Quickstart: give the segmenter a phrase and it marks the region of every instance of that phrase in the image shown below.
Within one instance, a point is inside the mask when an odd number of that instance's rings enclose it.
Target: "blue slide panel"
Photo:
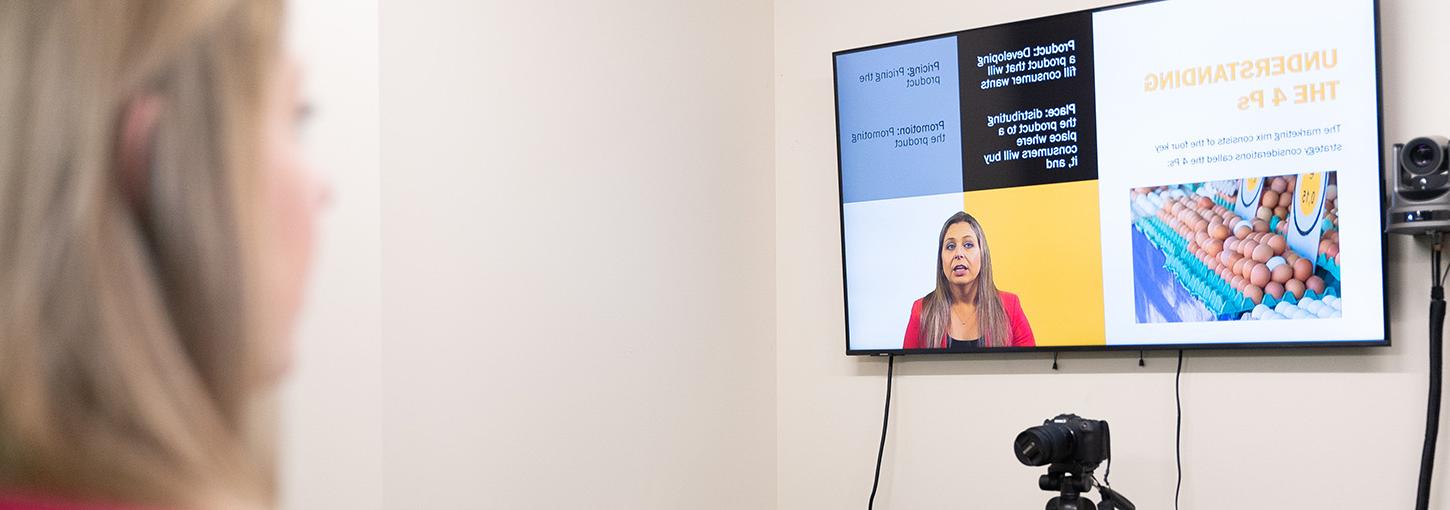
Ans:
[[[958,46],[955,35],[941,38],[838,55],[835,64],[836,68],[840,156],[843,202],[854,202],[957,192],[963,191]]]

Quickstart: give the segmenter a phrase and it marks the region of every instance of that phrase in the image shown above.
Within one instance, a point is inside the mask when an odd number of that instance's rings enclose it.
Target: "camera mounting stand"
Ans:
[[[1039,487],[1045,491],[1058,491],[1060,495],[1049,500],[1046,506],[1046,510],[1096,510],[1096,506],[1088,499],[1080,494],[1090,491],[1093,485],[1092,469],[1081,465],[1064,463],[1054,463],[1049,466],[1048,473],[1039,477]]]
[[[1096,483],[1093,473],[1093,469],[1078,464],[1064,463],[1050,464],[1048,474],[1039,476],[1039,487],[1043,490],[1060,492],[1059,496],[1051,498],[1046,505],[1046,510],[1135,510],[1135,505],[1119,493],[1109,488]],[[1090,490],[1096,484],[1103,499],[1098,506],[1082,494]]]

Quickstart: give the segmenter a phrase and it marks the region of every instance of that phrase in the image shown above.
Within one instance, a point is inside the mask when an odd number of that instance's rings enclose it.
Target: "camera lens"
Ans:
[[[1416,145],[1410,153],[1411,160],[1416,167],[1426,167],[1432,164],[1435,154],[1434,149],[1427,145]]]
[[[1014,442],[1014,450],[1019,461],[1028,466],[1040,466],[1067,460],[1073,450],[1073,436],[1070,429],[1065,425],[1057,423],[1049,423],[1029,428],[1020,433]]]
[[[1445,149],[1441,143],[1434,139],[1426,137],[1420,137],[1412,140],[1405,145],[1401,151],[1400,158],[1400,165],[1408,173],[1414,176],[1424,176],[1441,170],[1445,162]]]

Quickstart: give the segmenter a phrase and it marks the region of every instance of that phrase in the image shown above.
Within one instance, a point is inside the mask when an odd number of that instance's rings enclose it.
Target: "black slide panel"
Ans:
[[[981,190],[1097,179],[1097,173],[1092,34],[1092,14],[1085,11],[958,33],[962,121],[963,177],[965,191]]]

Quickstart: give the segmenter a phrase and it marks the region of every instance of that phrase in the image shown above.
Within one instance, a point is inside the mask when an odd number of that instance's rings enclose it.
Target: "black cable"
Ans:
[[[894,354],[888,354],[888,369],[886,381],[885,408],[883,414],[883,424],[876,462],[873,484],[868,505],[868,510],[874,508],[874,500],[876,496],[879,483],[880,473],[885,444],[886,442],[889,418],[891,391],[894,368]]]
[[[1177,372],[1175,378],[1175,399],[1177,412],[1176,441],[1177,482],[1175,490],[1174,506],[1175,510],[1178,509],[1183,475],[1182,469],[1181,452],[1182,422],[1181,393],[1180,388],[1183,360],[1183,350],[1178,350],[1178,357]]]
[[[1431,278],[1432,287],[1443,285],[1443,280],[1441,266],[1441,249],[1440,239],[1437,233],[1437,237],[1432,241],[1431,258],[1432,273]]]
[[[1101,486],[1111,487],[1109,480],[1111,469],[1111,458],[1110,456],[1106,459],[1106,463],[1104,475],[1102,482],[1100,485]]]
[[[1053,355],[1053,363],[1051,367],[1052,370],[1057,370],[1059,369],[1058,362],[1058,352],[1054,352]]]
[[[1439,425],[1442,380],[1443,334],[1446,306],[1440,272],[1440,240],[1437,233],[1432,252],[1433,275],[1436,279],[1431,289],[1431,295],[1429,321],[1429,381],[1425,436],[1422,451],[1416,501],[1416,510],[1428,510]]]
[[[1450,267],[1441,265],[1443,242],[1443,233],[1438,233],[1432,243],[1432,250],[1431,255],[1432,259],[1433,271],[1439,272],[1432,272],[1432,285],[1436,285],[1443,286],[1447,275],[1450,275]]]

